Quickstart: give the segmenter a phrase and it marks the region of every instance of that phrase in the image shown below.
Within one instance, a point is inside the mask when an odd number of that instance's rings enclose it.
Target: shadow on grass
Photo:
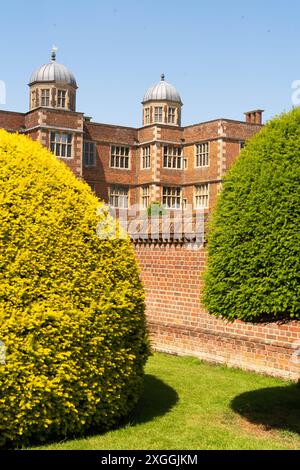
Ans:
[[[121,419],[119,423],[110,429],[110,431],[114,431],[128,425],[133,426],[151,421],[166,414],[174,407],[178,400],[177,392],[171,387],[156,377],[151,375],[145,375],[144,382],[144,390],[141,398],[132,412],[125,418]],[[62,437],[50,438],[44,442],[36,439],[31,442],[31,449],[39,449],[39,446],[43,446],[53,444],[59,444],[76,439],[88,438],[98,436],[104,435],[108,430],[93,427],[87,430],[83,433]]]
[[[178,400],[178,394],[174,389],[159,379],[152,375],[146,375],[145,378],[143,395],[134,410],[126,420],[126,422],[132,425],[145,423],[154,419],[154,418],[162,416],[169,412],[176,404]]]
[[[283,430],[300,434],[300,384],[294,384],[290,386],[267,388],[244,393],[234,398],[231,403],[232,409],[250,422],[257,425],[262,425],[269,430]]]

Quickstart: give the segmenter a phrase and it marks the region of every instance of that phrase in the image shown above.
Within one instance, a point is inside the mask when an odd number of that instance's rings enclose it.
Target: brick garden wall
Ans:
[[[147,318],[153,346],[156,350],[171,353],[196,356],[202,359],[218,363],[224,363],[228,365],[295,380],[300,379],[300,357],[297,357],[297,352],[300,348],[300,323],[257,325],[245,324],[239,321],[232,324],[218,319],[208,314],[199,302],[201,287],[201,274],[204,270],[206,259],[205,249],[195,250],[188,249],[186,245],[171,243],[143,243],[135,242],[134,246],[146,292]]]

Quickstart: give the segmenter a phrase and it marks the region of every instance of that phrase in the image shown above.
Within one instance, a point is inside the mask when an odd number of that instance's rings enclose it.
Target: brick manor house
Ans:
[[[193,206],[193,213],[208,214],[214,203],[224,175],[238,155],[246,140],[262,128],[262,110],[247,112],[245,122],[222,118],[185,127],[181,126],[182,100],[174,87],[166,82],[163,74],[159,83],[151,87],[144,95],[143,104],[142,127],[135,128],[96,123],[82,113],[76,111],[76,99],[77,83],[72,73],[64,66],[57,63],[54,50],[51,62],[37,69],[30,78],[30,110],[26,113],[0,111],[0,126],[10,131],[27,134],[34,140],[38,140],[71,168],[77,177],[85,179],[98,196],[114,207],[125,209],[131,205],[138,204],[145,208],[152,202],[157,202],[170,209],[165,213],[181,217],[180,208]],[[133,232],[132,240],[146,295],[146,316],[153,347],[159,351],[176,354],[195,356],[201,359],[296,380],[300,378],[299,362],[295,360],[295,349],[300,337],[300,321],[286,324],[252,325],[237,321],[233,323],[225,322],[209,314],[201,304],[200,297],[203,283],[202,275],[206,265],[207,255],[204,245],[198,246],[192,232],[180,237],[153,236],[152,230],[150,235]],[[142,210],[143,216],[148,211]]]
[[[50,63],[42,66],[32,73],[29,83],[29,112],[23,113],[0,111],[0,126],[10,131],[26,134],[34,140],[38,140],[71,168],[77,177],[81,177],[88,182],[98,196],[113,207],[126,208],[133,204],[140,204],[143,209],[153,202],[160,202],[165,208],[178,209],[187,206],[206,211],[213,205],[223,175],[238,155],[245,141],[262,128],[262,110],[247,112],[245,122],[226,119],[219,119],[183,127],[181,126],[182,102],[180,95],[174,86],[166,82],[163,74],[159,83],[148,89],[143,98],[142,127],[137,128],[95,123],[83,113],[76,111],[76,102],[77,82],[71,71],[56,61],[56,53],[53,49]]]

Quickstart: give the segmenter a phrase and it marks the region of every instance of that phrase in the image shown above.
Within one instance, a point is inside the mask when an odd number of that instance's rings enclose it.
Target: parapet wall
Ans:
[[[289,323],[282,325],[275,324],[259,325],[246,324],[240,321],[229,323],[209,315],[201,305],[199,300],[202,284],[201,278],[206,262],[206,253],[204,249],[181,242],[170,241],[165,243],[161,241],[154,243],[137,240],[133,242],[146,292],[147,318],[153,346],[156,350],[169,353],[196,356],[201,359],[294,380],[300,380],[300,322]]]

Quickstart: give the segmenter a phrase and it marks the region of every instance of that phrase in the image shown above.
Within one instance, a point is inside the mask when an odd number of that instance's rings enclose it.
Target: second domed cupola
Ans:
[[[52,50],[51,58],[51,62],[40,67],[34,71],[31,75],[29,83],[30,91],[30,110],[40,107],[54,108],[63,110],[74,111],[76,110],[76,95],[77,85],[76,80],[72,72],[62,64],[56,62],[56,50],[55,46]]]
[[[179,126],[181,125],[181,108],[183,104],[179,93],[174,86],[165,81],[165,77],[162,73],[160,82],[154,85],[148,89],[143,98],[142,105],[143,103],[143,125],[164,124]]]
[[[154,85],[148,89],[144,96],[143,100],[143,104],[144,104],[150,101],[171,101],[176,102],[182,105],[181,97],[180,97],[179,93],[174,86],[165,81],[165,75],[162,73],[160,82]]]

